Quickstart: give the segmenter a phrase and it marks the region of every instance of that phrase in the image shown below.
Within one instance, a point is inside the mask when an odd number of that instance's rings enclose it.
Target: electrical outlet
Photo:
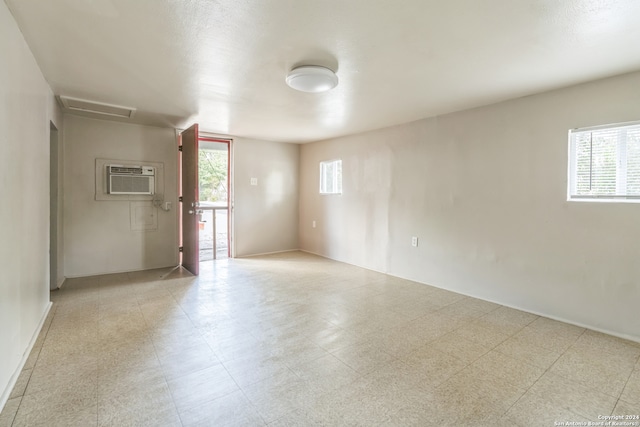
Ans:
[[[412,247],[418,247],[418,237],[414,236],[413,236],[411,240],[411,243]]]
[[[256,178],[251,178],[250,183],[250,185],[255,186],[259,185],[258,184],[258,179]]]

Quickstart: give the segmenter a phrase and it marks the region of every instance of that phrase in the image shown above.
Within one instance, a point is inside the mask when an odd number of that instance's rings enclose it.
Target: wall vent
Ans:
[[[112,165],[106,165],[107,179],[107,194],[134,195],[153,195],[155,188],[155,168],[150,166],[134,166]]]
[[[132,118],[136,111],[136,108],[115,105],[69,97],[60,95],[58,98],[61,104],[66,110],[74,112],[81,112],[124,118]]]

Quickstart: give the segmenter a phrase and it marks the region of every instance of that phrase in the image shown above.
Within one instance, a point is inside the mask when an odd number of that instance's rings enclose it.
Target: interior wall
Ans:
[[[234,176],[234,192],[235,256],[244,256],[298,249],[298,187],[299,163],[299,146],[295,144],[278,143],[241,138],[234,138],[233,158]],[[257,185],[251,185],[251,178],[257,178]]]
[[[567,202],[567,136],[570,128],[640,120],[640,72],[367,133],[304,145],[301,149],[300,218],[299,232],[301,248],[321,255],[600,330],[640,341],[640,319],[637,315],[637,303],[640,299],[640,264],[636,261],[640,234],[640,204]],[[343,161],[343,196],[319,196],[319,161],[337,158]],[[411,247],[411,236],[419,237],[419,247]]]
[[[52,190],[55,185],[57,200],[57,212],[49,212],[56,221],[57,242],[53,243],[56,247],[51,246],[50,250],[56,252],[54,257],[57,265],[51,270],[55,271],[56,277],[50,279],[50,288],[53,289],[59,288],[63,283],[65,279],[64,270],[64,248],[63,243],[64,225],[63,210],[64,190],[63,181],[64,159],[63,128],[63,115],[56,99],[52,97],[49,104],[49,109],[52,113],[52,118],[51,123],[57,129],[57,133],[53,131],[50,125],[50,144],[53,138],[57,137],[57,153],[51,153],[55,158],[50,159],[50,168],[55,161],[57,164],[57,182],[49,184]]]
[[[49,128],[51,120],[58,126],[62,126],[52,93],[22,35],[4,2],[0,2],[0,109],[0,144],[2,151],[0,158],[0,246],[0,268],[2,272],[0,283],[0,379],[0,410],[4,403],[16,374],[22,365],[49,306]]]
[[[177,147],[174,129],[147,126],[86,118],[73,115],[65,115],[64,126],[64,181],[65,185],[64,212],[64,235],[65,271],[67,278],[172,266],[177,264],[177,174]],[[172,206],[169,213],[156,208],[157,230],[132,230],[130,202],[127,195],[118,200],[96,200],[96,159],[115,159],[125,161],[164,163],[164,189],[156,188]]]

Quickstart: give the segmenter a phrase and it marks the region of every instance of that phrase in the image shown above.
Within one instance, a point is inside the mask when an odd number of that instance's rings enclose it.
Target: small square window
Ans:
[[[320,194],[342,194],[342,160],[332,160],[330,161],[326,161],[320,162]]]
[[[569,173],[568,200],[599,201],[628,201],[640,202],[640,123],[604,126],[586,129],[578,129],[570,131],[569,146]]]

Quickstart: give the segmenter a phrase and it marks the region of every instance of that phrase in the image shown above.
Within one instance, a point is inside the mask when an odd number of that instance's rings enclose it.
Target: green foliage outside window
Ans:
[[[227,151],[217,150],[207,150],[201,149],[199,152],[199,195],[201,201],[218,202],[227,200],[228,191],[227,186],[228,160]]]

